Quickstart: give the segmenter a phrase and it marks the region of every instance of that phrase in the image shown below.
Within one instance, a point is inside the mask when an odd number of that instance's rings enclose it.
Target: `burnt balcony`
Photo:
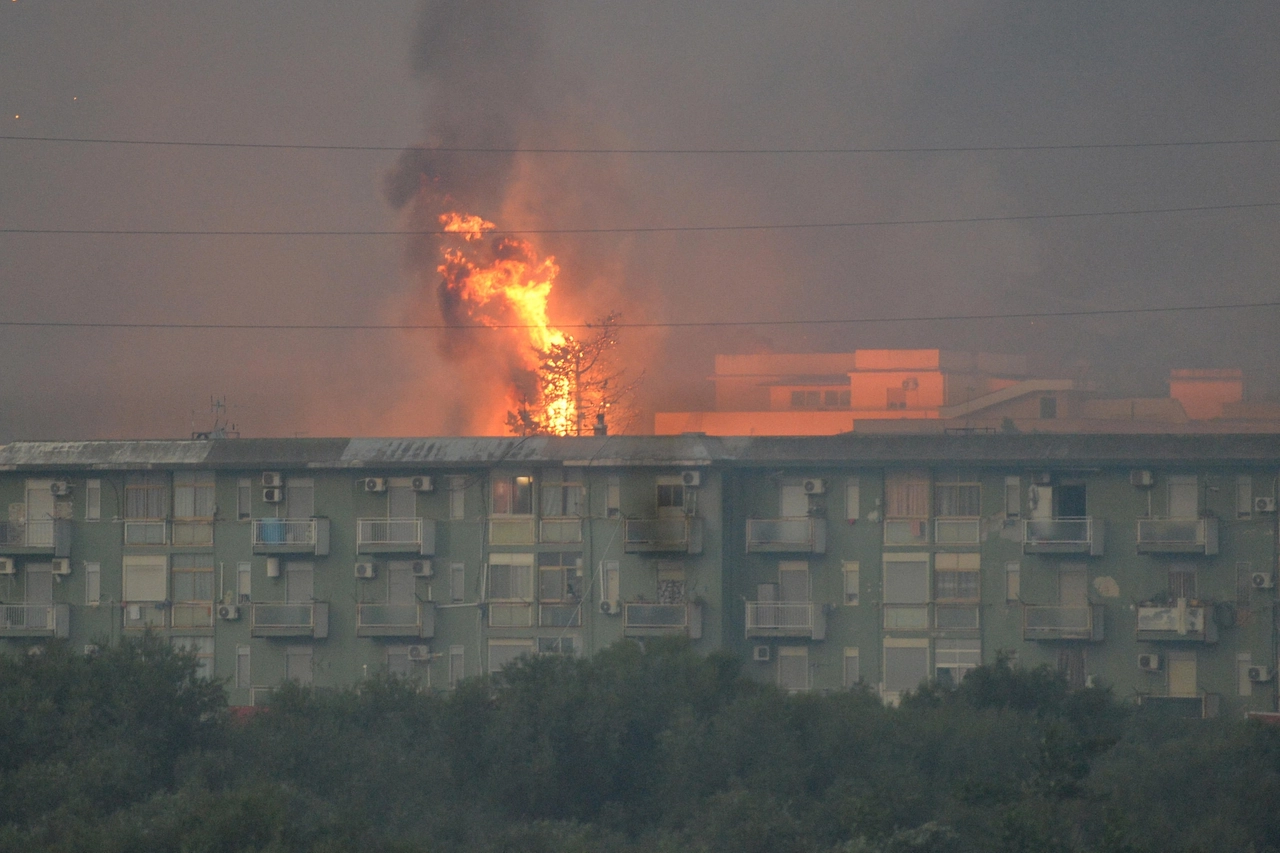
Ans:
[[[327,602],[314,601],[295,603],[252,603],[251,608],[251,637],[300,637],[320,639],[327,637],[328,627],[329,606]]]
[[[1104,552],[1104,520],[1087,517],[1057,517],[1038,519],[1026,519],[1023,523],[1024,542],[1022,551],[1026,554],[1085,554],[1091,556],[1102,556]]]
[[[810,602],[783,602],[749,601],[745,603],[746,609],[746,638],[798,638],[821,640],[825,638],[826,612],[823,605]]]
[[[123,628],[128,631],[159,630],[175,629],[184,631],[202,629],[212,629],[214,622],[215,606],[213,601],[162,602],[152,601],[132,601],[123,603]]]
[[[1218,518],[1162,518],[1158,519],[1140,519],[1137,524],[1137,553],[1174,553],[1212,555],[1218,554]]]
[[[310,554],[323,557],[329,553],[330,537],[330,520],[326,518],[267,518],[252,520],[252,550],[254,554]]]
[[[1174,605],[1152,604],[1140,604],[1137,609],[1137,640],[1142,641],[1162,641],[1212,644],[1218,641],[1218,628],[1212,606],[1200,603],[1190,603],[1185,599],[1179,599]]]
[[[67,519],[41,519],[22,522],[0,521],[0,556],[43,556],[66,557],[70,556],[71,522]]]
[[[65,638],[69,636],[69,616],[70,610],[68,604],[0,604],[0,637],[11,638],[31,637],[40,638]]]
[[[625,602],[623,606],[624,636],[635,637],[674,635],[683,635],[698,640],[702,635],[702,609],[700,604],[693,603],[666,604],[647,602]]]
[[[356,636],[361,637],[394,637],[424,639],[431,639],[434,635],[435,605],[429,602],[401,604],[361,602],[357,604]]]
[[[678,553],[701,554],[703,546],[703,525],[701,517],[680,516],[668,518],[627,519],[625,523],[624,548],[625,553]]]
[[[435,550],[435,521],[418,518],[357,518],[357,554],[411,554],[431,557]]]
[[[1090,604],[1081,606],[1023,605],[1023,640],[1050,641],[1075,641],[1102,642],[1104,638],[1104,606],[1100,604]]]
[[[826,518],[799,517],[793,518],[748,519],[746,523],[746,553],[826,553]]]

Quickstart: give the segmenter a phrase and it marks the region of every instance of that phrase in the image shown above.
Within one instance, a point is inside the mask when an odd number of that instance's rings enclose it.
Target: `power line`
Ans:
[[[1201,305],[1078,310],[1049,312],[1025,312],[993,314],[932,315],[862,318],[774,320],[729,320],[614,323],[615,328],[647,329],[840,325],[858,325],[880,323],[942,322],[1061,318],[1280,308],[1280,301],[1255,302]],[[479,331],[526,330],[539,327],[524,324],[341,324],[227,323],[23,321],[2,320],[0,327],[123,330],[307,331]],[[599,329],[599,324],[575,323],[571,324],[553,324],[560,329]]]
[[[1280,138],[1258,138],[1118,143],[1072,143],[1029,145],[917,146],[780,148],[759,148],[737,147],[715,148],[661,147],[600,148],[578,147],[508,147],[404,145],[400,146],[198,141],[41,136],[0,135],[0,141],[136,146],[242,149],[374,152],[397,152],[415,150],[432,153],[487,154],[620,155],[792,155],[978,153],[1179,148],[1280,144]]]
[[[646,234],[663,233],[772,231],[932,225],[1054,220],[1263,209],[1280,207],[1280,202],[1250,203],[1063,213],[962,217],[805,223],[578,228],[506,229],[485,230],[484,234],[517,236],[538,235]],[[19,235],[114,236],[276,237],[443,236],[458,233],[436,229],[412,230],[258,230],[71,229],[2,228],[0,234]]]

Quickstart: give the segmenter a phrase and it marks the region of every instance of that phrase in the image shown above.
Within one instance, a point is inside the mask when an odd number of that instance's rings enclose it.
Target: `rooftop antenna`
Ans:
[[[210,408],[213,419],[213,428],[207,431],[198,431],[192,430],[192,440],[201,440],[239,438],[240,434],[236,424],[228,423],[228,408],[225,395],[221,397],[210,396]],[[195,414],[193,411],[192,419],[194,427]]]

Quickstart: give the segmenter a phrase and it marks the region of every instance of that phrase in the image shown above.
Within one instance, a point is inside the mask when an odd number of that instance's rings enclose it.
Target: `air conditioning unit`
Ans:
[[[1140,488],[1148,488],[1154,486],[1154,476],[1152,471],[1148,470],[1132,470],[1129,477],[1131,485]]]
[[[1138,665],[1141,670],[1147,672],[1158,672],[1161,668],[1161,660],[1159,655],[1154,653],[1145,653],[1138,655]]]
[[[422,662],[429,661],[430,657],[430,647],[426,645],[412,645],[407,648],[407,655],[410,661],[417,661]]]
[[[14,559],[9,557],[0,557],[0,575],[12,575],[16,574],[16,565]]]
[[[69,482],[64,480],[56,480],[51,483],[50,490],[53,496],[58,497],[64,497],[70,495],[71,491],[71,487]]]
[[[53,567],[52,571],[54,575],[69,576],[71,573],[71,560],[68,558],[55,558],[52,562]]]
[[[600,610],[603,615],[621,615],[623,611],[623,605],[621,601],[609,600],[604,600],[600,602]]]
[[[283,482],[282,475],[278,472],[263,472],[261,479],[261,485],[265,488],[278,488],[283,486]]]
[[[1271,680],[1272,674],[1270,670],[1266,667],[1260,666],[1249,666],[1247,669],[1247,676],[1250,682],[1266,682]]]
[[[262,494],[264,502],[273,504],[283,502],[284,498],[284,492],[283,488],[273,487],[271,488],[264,488]]]
[[[753,660],[757,662],[768,662],[771,658],[771,648],[767,645],[756,645],[753,649]]]
[[[1262,572],[1254,572],[1251,576],[1251,583],[1254,589],[1270,589],[1274,587],[1274,577],[1270,573]]]
[[[375,564],[371,562],[357,562],[354,566],[354,576],[359,579],[374,579],[376,576],[376,571]]]
[[[423,492],[432,492],[434,487],[431,476],[420,476],[412,478],[411,483],[411,487],[414,491]]]
[[[217,611],[218,618],[227,621],[237,621],[240,617],[240,609],[237,605],[223,604],[218,606]]]
[[[414,577],[419,577],[425,578],[433,576],[433,567],[431,559],[413,561],[411,565],[411,572]]]
[[[825,491],[825,481],[822,479],[805,479],[802,484],[803,491],[807,494],[823,494]]]
[[[1253,511],[1259,513],[1273,513],[1277,512],[1277,500],[1273,497],[1255,497],[1253,503]]]
[[[373,493],[386,491],[387,487],[387,478],[364,478],[361,482],[365,491]]]
[[[686,487],[695,488],[700,487],[701,483],[701,472],[697,471],[684,471],[681,475],[682,484]]]

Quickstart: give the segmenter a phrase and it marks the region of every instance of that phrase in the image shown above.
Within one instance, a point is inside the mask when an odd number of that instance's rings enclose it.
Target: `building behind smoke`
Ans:
[[[1167,398],[1113,398],[1089,382],[1071,378],[1033,376],[1024,357],[933,349],[911,350],[876,349],[841,353],[718,355],[711,380],[715,389],[714,410],[656,413],[655,433],[663,436],[697,431],[713,435],[829,435],[844,432],[943,432],[949,430],[1106,433],[1269,432],[1280,430],[1280,405],[1245,403],[1242,370],[1172,370]]]
[[[84,650],[150,629],[195,652],[206,675],[227,680],[233,705],[262,704],[282,681],[341,688],[383,671],[413,678],[426,689],[443,690],[527,654],[589,655],[615,642],[685,636],[701,651],[730,650],[752,676],[790,690],[838,690],[865,683],[889,702],[929,679],[952,684],[980,663],[1010,654],[1020,665],[1058,667],[1076,686],[1098,682],[1151,707],[1193,716],[1277,709],[1277,435],[1087,435],[982,433],[754,438],[668,437],[204,440],[14,443],[0,448],[0,598],[0,649],[16,655],[61,637]]]

